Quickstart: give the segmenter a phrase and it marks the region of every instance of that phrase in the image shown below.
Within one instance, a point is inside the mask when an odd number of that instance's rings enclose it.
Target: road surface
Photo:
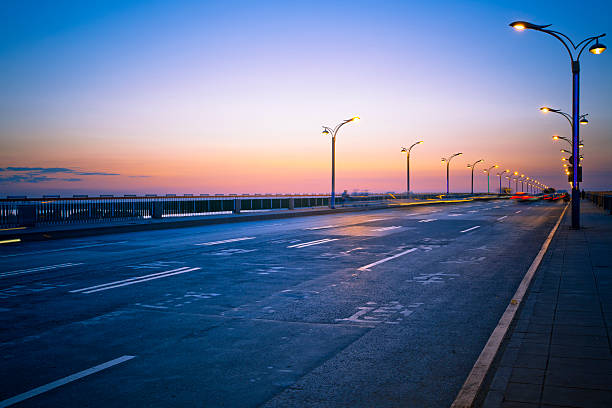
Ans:
[[[502,200],[451,205],[425,206],[111,235],[0,246],[0,406],[47,407],[166,407],[170,406],[219,407],[449,407],[532,261],[563,208],[561,203],[520,204]]]

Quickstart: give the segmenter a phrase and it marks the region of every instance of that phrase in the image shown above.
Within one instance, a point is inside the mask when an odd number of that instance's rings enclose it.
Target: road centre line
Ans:
[[[182,267],[177,269],[141,276],[127,279],[93,286],[70,291],[69,293],[81,293],[88,294],[111,289],[148,281],[193,271],[202,269],[198,267],[192,268],[186,267]]]
[[[125,355],[120,357],[82,371],[33,389],[0,402],[0,408],[7,407],[23,401],[64,385],[82,378],[96,373],[134,358],[136,356]]]
[[[368,270],[372,267],[388,261],[399,257],[412,252],[416,251],[418,248],[412,248],[405,251],[401,252],[397,254],[380,260],[364,266],[358,268],[358,270],[363,271]]]
[[[51,250],[47,250],[28,252],[13,254],[4,255],[0,256],[0,258],[5,258],[19,256],[39,254],[49,253],[63,251],[78,249],[94,247],[104,246],[127,243],[129,241],[117,241],[119,242],[114,242],[97,244],[85,245],[73,247],[56,249]]]
[[[221,244],[241,241],[254,239],[257,237],[239,237],[241,238],[236,238],[224,240],[207,242],[195,244],[195,245],[200,246],[208,246]]]
[[[324,239],[312,241],[287,246],[287,248],[302,248],[310,246],[315,245],[321,244],[338,240],[338,238],[332,238],[334,239],[327,238],[325,239]]]
[[[500,221],[506,218],[507,218],[507,216],[503,216],[496,219],[499,221]]]
[[[83,263],[66,263],[64,264],[52,265],[33,268],[21,270],[11,271],[4,272],[0,273],[0,278],[5,277],[37,272],[56,269],[61,268],[83,265]]]
[[[469,228],[465,230],[460,231],[460,233],[464,233],[480,228],[479,224],[478,226],[476,226]]]

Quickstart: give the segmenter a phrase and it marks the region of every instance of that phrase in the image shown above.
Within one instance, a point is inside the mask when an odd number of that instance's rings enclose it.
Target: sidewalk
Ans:
[[[581,203],[583,229],[576,231],[569,229],[571,214],[568,210],[535,276],[527,297],[506,340],[506,345],[491,370],[489,385],[481,395],[479,406],[483,408],[540,407],[612,407],[612,216],[584,199]]]

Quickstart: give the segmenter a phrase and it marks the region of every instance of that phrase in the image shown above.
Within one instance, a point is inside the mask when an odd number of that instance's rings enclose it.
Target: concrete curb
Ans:
[[[511,301],[499,321],[478,358],[456,398],[450,408],[472,408],[475,401],[495,358],[515,316],[537,270],[562,220],[569,205],[568,203],[563,210],[563,211],[522,280]]]
[[[463,200],[428,201],[390,205],[386,204],[355,207],[342,207],[334,209],[325,208],[321,209],[295,210],[286,210],[279,212],[240,214],[235,214],[219,216],[185,217],[168,218],[160,220],[150,220],[128,223],[117,223],[102,225],[89,224],[54,226],[43,228],[17,228],[0,231],[0,242],[17,240],[22,241],[35,241],[120,233],[192,227],[209,225],[299,217],[365,211],[387,209],[403,209],[407,207],[425,205],[459,204],[467,202],[497,200],[506,198],[488,197]]]

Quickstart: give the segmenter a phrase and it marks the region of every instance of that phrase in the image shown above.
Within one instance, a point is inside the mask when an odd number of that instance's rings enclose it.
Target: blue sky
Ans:
[[[346,117],[362,116],[360,124],[343,128],[337,142],[337,184],[340,189],[368,189],[372,191],[402,191],[405,161],[399,147],[424,139],[412,157],[413,188],[417,191],[441,191],[445,186],[445,172],[438,159],[460,150],[465,154],[454,163],[452,186],[457,192],[469,189],[469,171],[464,164],[479,159],[530,175],[558,188],[568,188],[561,171],[559,147],[550,140],[552,134],[570,135],[567,124],[561,117],[543,116],[536,109],[545,104],[570,111],[571,79],[569,59],[556,39],[537,32],[516,33],[507,24],[519,19],[548,24],[576,39],[609,31],[612,2],[582,2],[577,12],[574,2],[480,1],[383,2],[111,1],[10,2],[1,12],[6,23],[0,29],[0,144],[0,167],[75,168],[88,173],[112,173],[120,176],[90,175],[70,182],[57,178],[39,183],[0,182],[0,194],[67,191],[97,193],[326,192],[329,188],[329,140],[320,135],[322,125],[332,126]],[[582,56],[581,111],[589,113],[590,125],[580,130],[585,141],[584,188],[609,189],[612,120],[610,116],[612,60],[609,53]],[[486,179],[479,172],[478,187],[486,186]]]

